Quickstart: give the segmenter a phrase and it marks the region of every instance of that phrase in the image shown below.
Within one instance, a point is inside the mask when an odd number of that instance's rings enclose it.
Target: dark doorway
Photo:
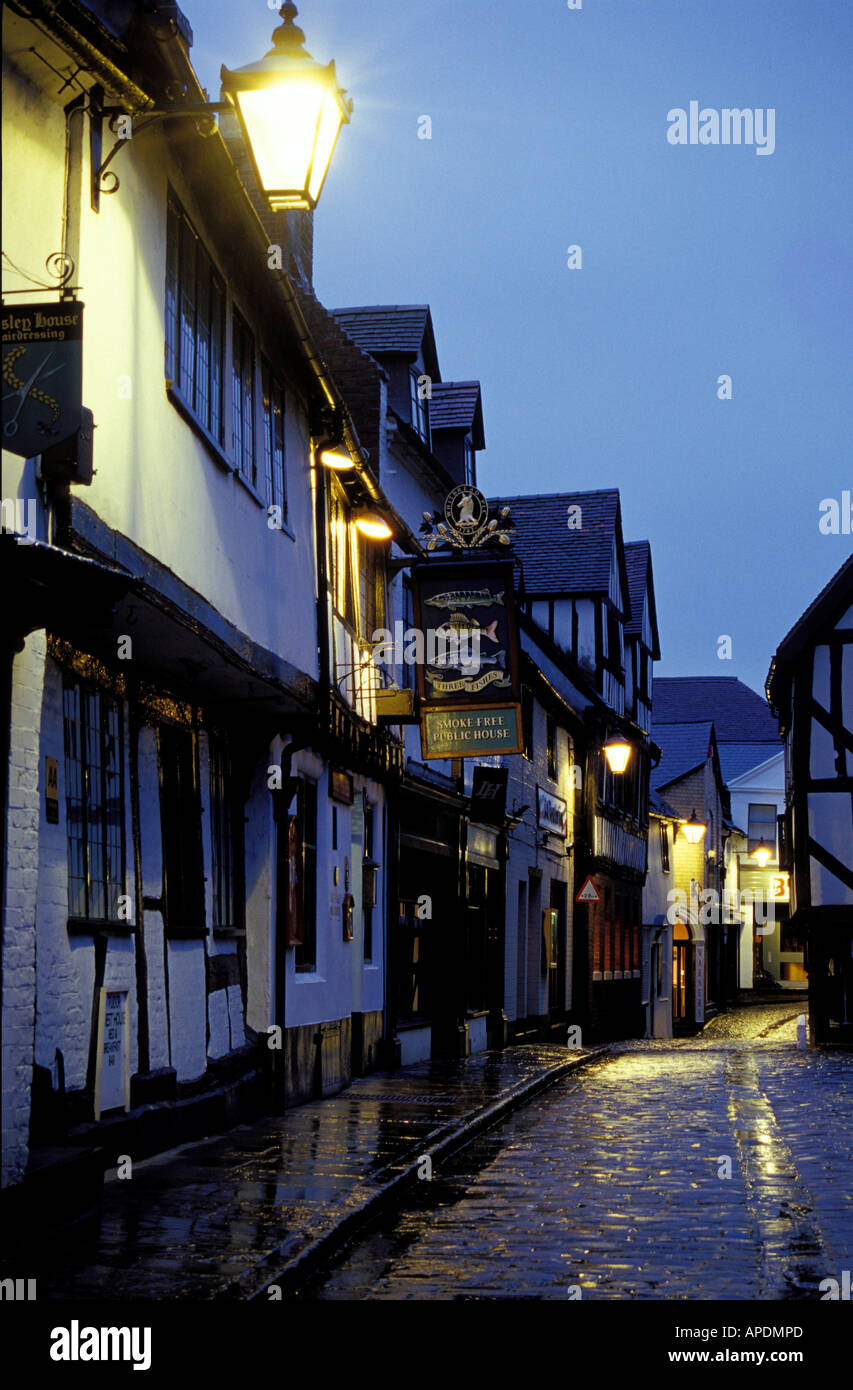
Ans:
[[[693,944],[688,927],[682,923],[676,923],[673,932],[672,970],[672,1015],[674,1031],[684,1031],[694,1026]]]

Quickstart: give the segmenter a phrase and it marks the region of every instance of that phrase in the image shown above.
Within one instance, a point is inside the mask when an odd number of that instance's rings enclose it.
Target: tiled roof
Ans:
[[[621,537],[621,509],[618,489],[602,491],[502,497],[491,500],[496,507],[509,506],[515,527],[514,546],[523,566],[527,593],[564,595],[608,592],[614,537]],[[568,509],[571,505],[581,507],[581,529],[568,530]],[[622,578],[626,610],[629,602],[626,576],[623,569]]]
[[[650,546],[647,540],[625,544],[625,556],[631,604],[631,618],[625,629],[627,635],[641,635],[644,601],[647,584],[648,570],[650,559]]]
[[[397,353],[419,353],[426,337],[434,355],[435,349],[429,305],[410,305],[406,306],[370,306],[332,309],[331,313],[351,339],[359,346],[372,354]]]
[[[658,792],[649,791],[649,808],[652,813],[675,820],[683,819],[664,798]]]
[[[480,383],[476,381],[465,382],[437,383],[433,385],[429,408],[430,427],[434,430],[453,429],[472,430],[474,449],[485,448],[483,426]]]
[[[727,784],[764,763],[774,756],[783,752],[783,743],[778,737],[774,745],[768,742],[754,743],[719,743],[718,750],[723,778]]]
[[[654,718],[662,723],[703,720],[713,720],[718,743],[771,743],[778,747],[779,741],[778,727],[764,699],[736,677],[709,677],[675,678],[656,677],[653,683],[652,707]]]
[[[706,720],[693,723],[652,723],[651,738],[662,748],[662,758],[657,768],[651,769],[650,784],[653,789],[662,788],[705,763],[712,740],[714,729],[713,721]]]

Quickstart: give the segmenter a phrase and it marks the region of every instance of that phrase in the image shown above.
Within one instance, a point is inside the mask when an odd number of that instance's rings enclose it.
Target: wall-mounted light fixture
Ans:
[[[694,845],[700,843],[706,832],[706,825],[698,821],[697,813],[694,807],[689,821],[681,827],[685,838],[687,842]]]
[[[305,34],[294,23],[298,8],[289,0],[279,9],[283,25],[273,33],[273,48],[259,61],[233,71],[221,67],[222,90],[237,113],[258,180],[273,212],[316,208],[342,123],[348,123],[352,105],[338,84],[333,60],[325,67],[317,62],[304,50]]]
[[[619,738],[612,738],[602,747],[611,771],[615,774],[621,774],[625,772],[633,749],[630,744]]]
[[[771,849],[767,846],[762,836],[758,846],[753,853],[753,857],[758,863],[760,868],[764,869],[772,857]]]
[[[334,60],[324,67],[304,51],[304,32],[293,23],[299,10],[290,0],[280,7],[281,26],[272,34],[273,47],[261,60],[232,71],[223,66],[220,72],[224,102],[176,103],[167,109],[143,112],[136,133],[165,118],[193,117],[202,136],[214,134],[214,115],[229,113],[237,116],[259,186],[273,211],[312,210],[317,206],[341,126],[348,122],[354,105],[337,83]],[[121,148],[132,142],[121,137],[102,163],[93,158],[93,205],[96,211],[100,193],[115,193],[120,183],[109,167]],[[127,112],[90,99],[90,116],[99,133],[103,117],[111,118],[112,127]],[[103,182],[108,174],[112,183]]]
[[[320,450],[320,460],[325,467],[335,471],[348,471],[355,468],[355,462],[350,454],[342,447],[337,448],[328,448]]]
[[[376,511],[364,509],[355,514],[353,519],[356,528],[360,533],[373,540],[382,541],[391,539],[393,535],[391,528],[382,516]]]

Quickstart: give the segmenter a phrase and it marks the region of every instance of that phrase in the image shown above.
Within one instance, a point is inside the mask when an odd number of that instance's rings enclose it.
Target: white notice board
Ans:
[[[97,1059],[95,1093],[95,1119],[99,1120],[102,1112],[117,1108],[129,1109],[129,1030],[128,991],[102,987],[100,993],[97,1045]]]

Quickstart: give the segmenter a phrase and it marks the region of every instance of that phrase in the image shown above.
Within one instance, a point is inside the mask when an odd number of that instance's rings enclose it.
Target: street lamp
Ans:
[[[165,109],[142,111],[139,132],[164,120],[192,117],[200,134],[210,136],[216,131],[214,116],[226,113],[237,115],[260,189],[274,212],[296,209],[315,210],[342,124],[348,123],[354,105],[338,85],[333,60],[324,68],[303,49],[304,34],[293,22],[298,10],[290,0],[279,8],[282,25],[272,34],[274,48],[260,61],[235,70],[221,69],[223,102],[177,102]],[[92,124],[92,207],[98,212],[101,193],[115,193],[121,184],[111,167],[119,152],[131,143],[124,133],[99,164],[102,121],[128,117],[121,108],[90,99],[89,111]]]
[[[280,7],[281,26],[272,34],[274,47],[261,60],[230,72],[224,65],[221,70],[222,91],[236,110],[259,184],[273,212],[316,207],[342,123],[348,123],[353,104],[338,85],[334,61],[323,67],[304,50],[304,32],[293,23],[298,9],[290,0]]]
[[[772,853],[762,837],[760,841],[759,845],[753,853],[753,857],[758,863],[760,868],[764,869],[772,857]]]
[[[690,819],[682,828],[683,833],[687,842],[693,845],[699,844],[704,836],[706,831],[706,826],[698,821],[696,810],[693,809]]]
[[[613,738],[603,745],[603,750],[612,773],[621,774],[625,772],[631,755],[632,749],[630,744],[618,738]]]
[[[382,516],[377,511],[363,510],[355,514],[354,521],[357,530],[368,538],[381,541],[391,539],[394,534]]]
[[[342,449],[323,449],[320,454],[320,459],[324,466],[334,471],[349,471],[355,467],[355,462],[349,453]]]

